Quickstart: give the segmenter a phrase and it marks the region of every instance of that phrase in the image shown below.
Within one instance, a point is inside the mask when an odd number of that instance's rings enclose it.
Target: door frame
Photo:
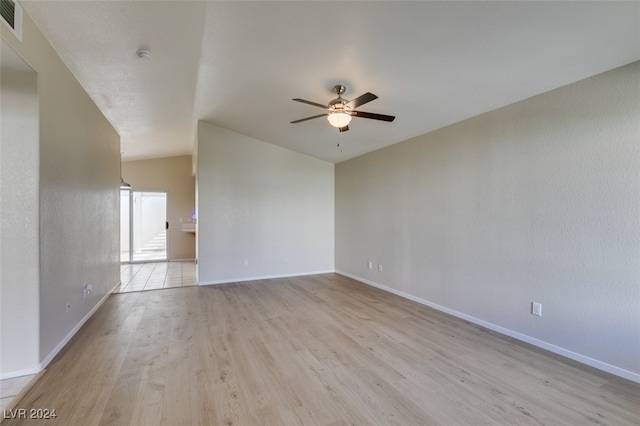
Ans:
[[[145,263],[168,262],[169,260],[170,247],[169,240],[169,223],[168,219],[169,213],[169,191],[160,189],[136,189],[132,188],[125,191],[129,192],[129,256],[129,261],[121,261],[121,264],[141,264]],[[165,194],[165,224],[166,222],[165,228],[167,232],[165,246],[165,253],[166,255],[164,259],[137,260],[133,260],[133,234],[134,230],[133,209],[133,192],[142,193],[160,193]]]

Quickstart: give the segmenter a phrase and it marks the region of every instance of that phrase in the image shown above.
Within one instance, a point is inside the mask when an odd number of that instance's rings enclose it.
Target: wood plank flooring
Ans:
[[[13,408],[12,402],[14,398],[21,394],[22,391],[29,386],[36,376],[35,374],[1,380],[0,381],[0,410],[3,410]]]
[[[310,276],[207,287],[191,287],[112,295],[47,368],[47,372],[19,403],[17,408],[57,410],[54,420],[6,419],[4,424],[117,425],[387,425],[640,425],[640,386],[546,352],[336,274]]]

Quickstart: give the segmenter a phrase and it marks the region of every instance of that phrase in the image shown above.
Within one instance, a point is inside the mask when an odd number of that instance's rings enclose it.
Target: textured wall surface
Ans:
[[[39,198],[40,272],[39,284],[40,300],[39,348],[41,362],[49,359],[64,343],[96,306],[119,281],[119,180],[120,138],[79,84],[26,13],[23,22],[22,42],[17,41],[2,25],[2,38],[37,72],[40,128]],[[92,283],[93,293],[83,299],[83,286]]]
[[[190,216],[195,208],[195,178],[192,174],[192,167],[191,156],[178,156],[157,159],[126,162],[122,164],[122,176],[127,183],[131,184],[134,190],[160,190],[167,191],[168,199],[168,220],[170,225],[167,236],[168,251],[169,259],[174,260],[195,259],[195,235],[182,231],[182,224],[178,221],[181,217],[185,223],[190,221]]]
[[[336,269],[368,281],[543,342],[634,374],[640,373],[640,65],[635,63],[336,165]],[[530,315],[532,301],[543,303],[542,317]],[[374,269],[368,269],[367,261],[374,262]]]
[[[10,377],[29,374],[21,371],[35,367],[39,360],[39,157],[37,79],[36,74],[2,68],[0,72],[0,127],[1,131],[0,156],[0,365],[0,379],[5,375]],[[9,49],[3,42],[3,49]]]
[[[198,205],[198,256],[199,282],[205,284],[265,277],[295,275],[334,270],[334,165],[205,123],[200,121],[198,132]]]

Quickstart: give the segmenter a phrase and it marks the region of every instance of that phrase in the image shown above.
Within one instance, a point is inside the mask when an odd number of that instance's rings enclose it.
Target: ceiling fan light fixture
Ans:
[[[395,119],[395,116],[360,111],[355,109],[378,98],[377,96],[372,93],[368,92],[350,101],[343,99],[341,95],[346,91],[345,87],[341,85],[336,85],[333,90],[338,94],[337,98],[330,101],[327,105],[298,98],[292,98],[293,101],[299,102],[318,107],[326,111],[325,113],[312,116],[297,120],[291,121],[291,124],[298,123],[326,116],[330,125],[336,128],[341,132],[349,131],[348,125],[353,117],[356,117],[391,122]]]
[[[352,119],[351,115],[341,111],[337,111],[339,112],[334,112],[328,115],[327,118],[330,124],[334,127],[338,128],[342,128],[348,125]]]

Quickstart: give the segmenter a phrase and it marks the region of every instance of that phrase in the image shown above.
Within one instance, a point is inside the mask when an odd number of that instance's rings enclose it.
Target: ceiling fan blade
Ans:
[[[328,109],[328,105],[324,105],[314,102],[298,98],[294,98],[293,101],[295,101],[319,107],[324,109]]]
[[[364,104],[374,100],[378,98],[376,95],[369,92],[367,92],[359,97],[354,99],[347,103],[347,106],[349,106],[352,108],[356,108]]]
[[[384,121],[391,122],[395,119],[395,116],[386,115],[366,112],[360,111],[351,111],[351,115],[357,117],[366,118]]]
[[[338,128],[338,129],[340,133],[348,131],[349,129],[348,125],[345,126],[340,128]]]
[[[326,114],[321,114],[309,117],[289,122],[292,124],[293,124],[309,120],[317,118],[328,115],[328,113],[324,113]]]

